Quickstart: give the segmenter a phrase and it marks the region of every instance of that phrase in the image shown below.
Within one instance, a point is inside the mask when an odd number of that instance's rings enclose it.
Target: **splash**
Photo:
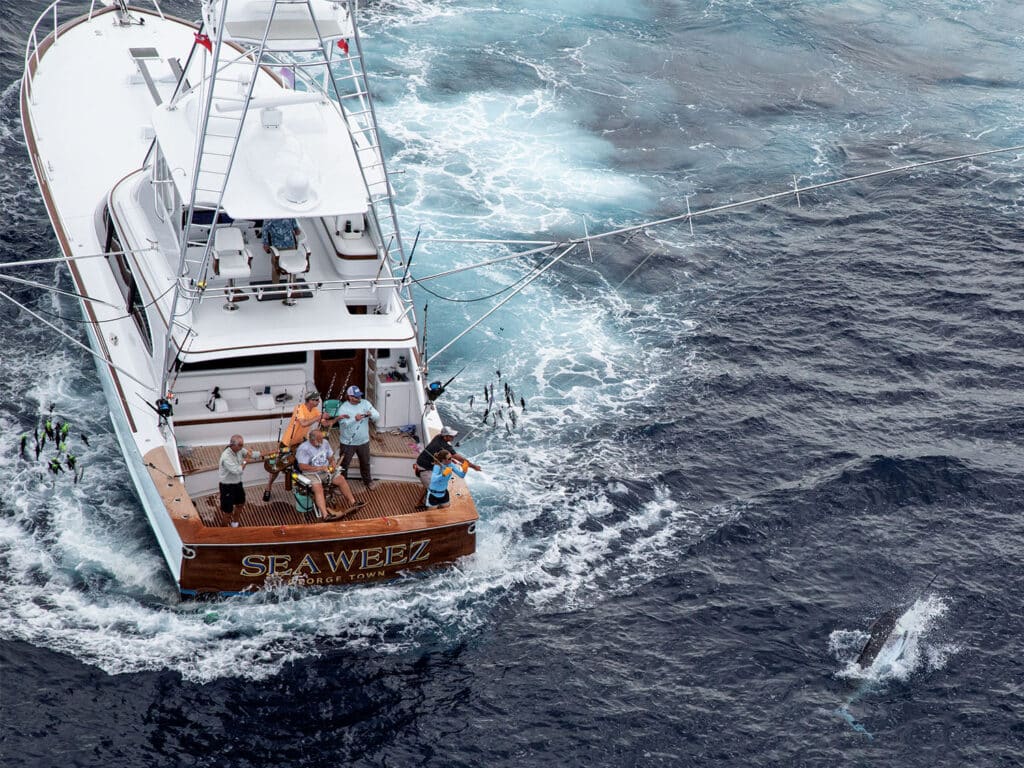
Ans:
[[[836,675],[844,679],[861,681],[858,688],[834,713],[847,722],[853,730],[872,740],[874,735],[851,713],[850,708],[868,696],[883,691],[890,683],[906,683],[916,671],[941,669],[950,655],[956,651],[955,646],[931,641],[928,636],[940,618],[946,614],[948,606],[939,596],[931,595],[917,599],[899,618],[889,634],[889,638],[873,662],[865,669],[856,662],[858,654],[870,637],[868,633],[857,630],[835,630],[829,637],[829,650],[845,665]]]

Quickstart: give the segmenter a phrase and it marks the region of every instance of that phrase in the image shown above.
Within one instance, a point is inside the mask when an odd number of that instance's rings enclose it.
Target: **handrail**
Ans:
[[[58,11],[59,5],[72,0],[55,0],[44,9],[31,28],[27,36],[22,83],[26,91],[26,97],[30,100],[33,79],[40,60],[40,52],[43,46],[52,36],[52,44],[56,45],[59,39],[61,26]],[[119,0],[119,6],[112,5],[102,8],[99,13],[117,12],[123,8],[128,11],[129,7],[123,0]],[[90,0],[89,12],[83,16],[87,21],[99,14],[95,11],[100,0]],[[158,0],[148,0],[161,19],[165,18]],[[52,14],[52,24],[40,42],[44,23]],[[76,8],[76,14],[70,19],[83,18]]]

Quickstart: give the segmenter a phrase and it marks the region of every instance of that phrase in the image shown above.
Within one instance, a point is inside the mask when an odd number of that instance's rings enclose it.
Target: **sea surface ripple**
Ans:
[[[444,380],[465,366],[443,402],[445,418],[466,433],[480,425],[483,386],[507,380],[528,405],[515,429],[478,428],[461,447],[485,468],[470,478],[481,513],[478,554],[453,568],[341,592],[278,592],[213,603],[179,603],[118,452],[91,360],[7,302],[0,304],[0,484],[0,761],[5,766],[832,766],[1004,766],[1024,764],[1023,548],[1024,534],[1024,299],[1020,152],[862,181],[686,223],[653,228],[579,249],[438,360],[433,372]],[[880,169],[1024,143],[1024,9],[1006,0],[690,1],[388,0],[365,5],[362,31],[407,239],[420,229],[419,276],[505,254],[506,250],[430,242],[435,238],[569,238]],[[59,253],[31,173],[17,109],[24,40],[44,3],[29,0],[0,15],[0,263]],[[491,305],[475,300],[519,279],[539,261],[504,263],[429,284],[430,347],[437,349]],[[82,484],[53,483],[17,457],[17,440],[52,404],[90,438]],[[871,621],[893,605],[907,606],[914,639],[899,665],[864,673],[853,664]],[[83,338],[74,302],[1,280],[0,289]],[[67,289],[62,270],[36,265],[18,275]],[[164,10],[196,19],[199,5],[173,0]]]

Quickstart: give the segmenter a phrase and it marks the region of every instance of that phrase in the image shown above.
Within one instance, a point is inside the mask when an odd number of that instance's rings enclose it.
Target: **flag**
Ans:
[[[194,36],[196,44],[200,45],[207,49],[212,54],[212,43],[210,38],[208,35],[197,32]]]
[[[347,41],[343,39],[338,39],[337,44],[338,47],[346,56],[349,52],[349,46]]]

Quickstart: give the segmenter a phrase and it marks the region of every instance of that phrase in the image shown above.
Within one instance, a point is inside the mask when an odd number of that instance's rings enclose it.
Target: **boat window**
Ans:
[[[229,370],[245,368],[259,368],[273,366],[303,366],[306,362],[306,352],[288,352],[283,353],[253,356],[246,356],[189,363],[180,363],[178,369],[183,373],[217,370]]]
[[[104,216],[106,227],[105,250],[108,254],[107,259],[114,277],[125,301],[125,306],[137,325],[147,350],[152,353],[153,349],[152,332],[146,310],[146,304],[136,281],[109,213],[109,209],[105,209]]]
[[[326,361],[345,360],[351,360],[357,357],[360,351],[355,349],[344,349],[340,350],[321,350],[319,354],[321,359]]]

